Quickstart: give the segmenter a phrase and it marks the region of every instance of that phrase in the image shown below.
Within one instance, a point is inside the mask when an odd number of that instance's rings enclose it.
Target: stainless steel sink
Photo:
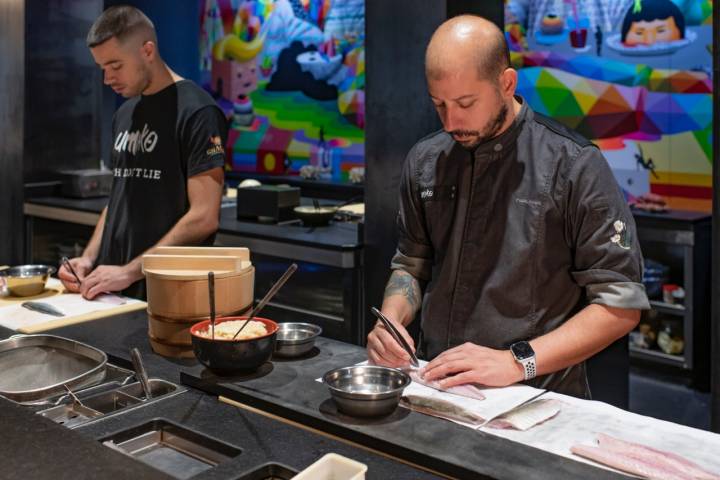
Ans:
[[[152,394],[152,398],[146,400],[141,386],[139,382],[123,385],[116,383],[112,389],[103,389],[101,384],[88,392],[81,391],[76,394],[80,403],[74,401],[70,398],[65,398],[62,404],[37,412],[39,414],[69,428],[73,428],[114,415],[126,412],[170,397],[186,391],[184,387],[159,379],[150,379],[149,384]]]
[[[186,479],[212,468],[241,454],[241,449],[164,419],[158,418],[137,426],[114,433],[100,440],[104,445],[122,452],[148,465],[179,479]]]

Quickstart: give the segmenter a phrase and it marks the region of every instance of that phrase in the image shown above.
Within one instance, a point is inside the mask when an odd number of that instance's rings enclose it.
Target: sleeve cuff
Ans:
[[[206,171],[213,169],[213,168],[224,167],[225,163],[225,159],[223,155],[218,155],[210,160],[205,162],[190,169],[188,173],[188,178],[190,178]]]
[[[616,308],[646,310],[650,309],[648,298],[643,284],[632,282],[611,282],[609,283],[603,283],[591,284],[586,286],[586,293],[589,303],[600,304]]]
[[[431,272],[431,261],[425,258],[413,257],[404,254],[399,250],[397,250],[391,262],[391,270],[403,270],[419,280],[427,282],[430,280]]]

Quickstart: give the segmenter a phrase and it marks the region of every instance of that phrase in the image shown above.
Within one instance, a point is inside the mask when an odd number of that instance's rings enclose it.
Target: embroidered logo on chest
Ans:
[[[624,222],[618,220],[613,223],[613,227],[615,232],[611,237],[611,242],[619,246],[624,249],[628,250],[631,248],[630,235]]]
[[[429,199],[433,197],[434,193],[433,189],[429,188],[424,188],[420,193],[421,199],[426,200],[424,199]]]

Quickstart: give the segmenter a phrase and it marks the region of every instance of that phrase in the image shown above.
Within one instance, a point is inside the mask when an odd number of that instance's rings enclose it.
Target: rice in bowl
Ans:
[[[215,339],[231,340],[235,334],[242,326],[246,320],[233,320],[215,324]],[[263,322],[251,320],[243,329],[234,340],[246,340],[267,335],[267,328]],[[208,325],[208,329],[198,330],[197,334],[208,339],[212,339],[212,326]]]

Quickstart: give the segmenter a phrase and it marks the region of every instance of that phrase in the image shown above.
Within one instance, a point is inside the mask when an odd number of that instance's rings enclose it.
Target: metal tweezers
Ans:
[[[383,323],[385,327],[390,333],[393,337],[409,355],[412,366],[419,368],[419,362],[416,356],[409,345],[398,331],[390,321],[375,307],[371,307],[372,313]]]

